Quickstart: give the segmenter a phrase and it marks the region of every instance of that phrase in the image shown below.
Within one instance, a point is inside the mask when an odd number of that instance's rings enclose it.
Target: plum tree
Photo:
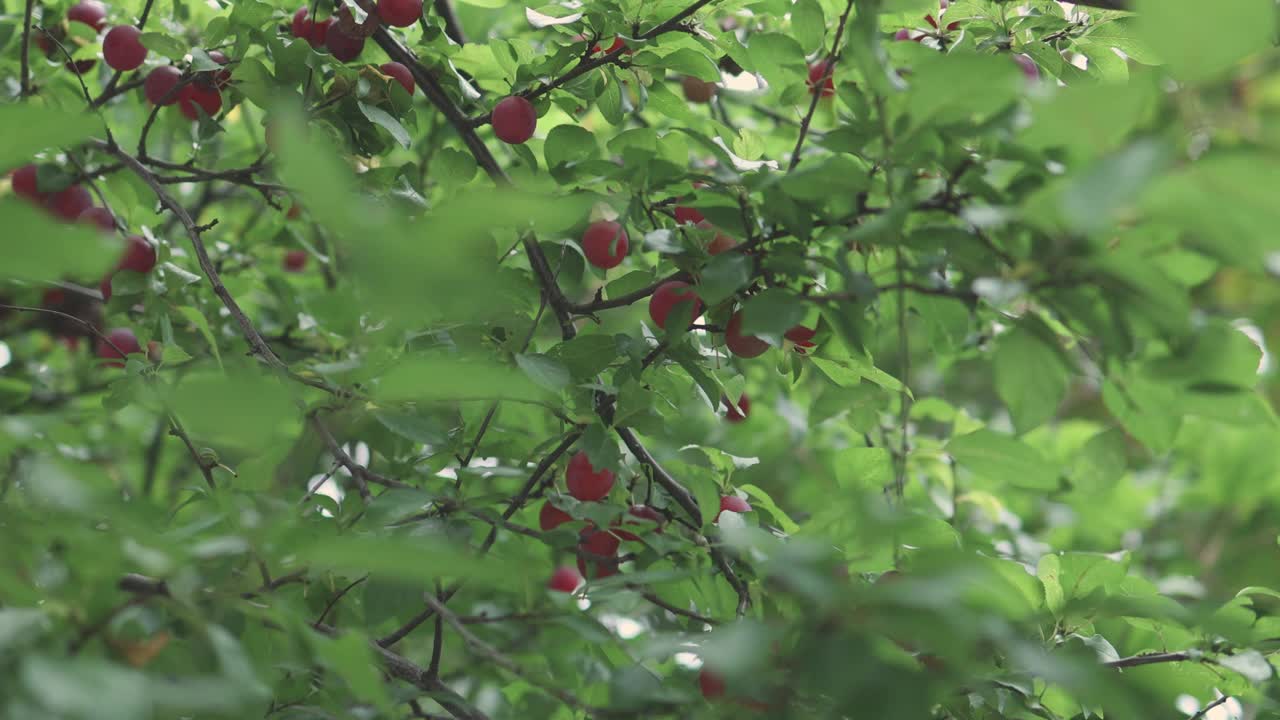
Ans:
[[[340,0],[316,3],[11,2],[0,22],[0,155],[0,518],[0,720],[100,717],[616,718],[883,718],[1266,717],[1280,702],[1274,657],[1277,398],[1273,207],[1277,3],[825,0],[781,3],[504,3],[487,0]]]

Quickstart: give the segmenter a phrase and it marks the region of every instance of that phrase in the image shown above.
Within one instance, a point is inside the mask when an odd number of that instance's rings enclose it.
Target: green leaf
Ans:
[[[841,487],[863,489],[880,490],[892,483],[894,476],[893,457],[885,448],[853,447],[839,452],[834,463],[836,478]]]
[[[856,387],[865,379],[887,390],[900,393],[904,389],[900,381],[872,364],[870,360],[853,356],[839,361],[816,357],[811,358],[812,363],[835,383],[843,387]]]
[[[616,126],[621,124],[623,119],[622,110],[622,104],[621,83],[615,73],[606,73],[607,80],[601,93],[596,100],[600,112],[609,123]]]
[[[1007,106],[1020,92],[1024,79],[1016,63],[1007,56],[997,57],[964,53],[951,53],[920,64],[915,68],[906,102],[906,109],[912,129],[918,129],[928,124],[941,124],[985,118]]]
[[[791,22],[794,35],[802,49],[807,52],[815,51],[822,47],[826,24],[823,8],[817,0],[799,0],[791,7]]]
[[[1198,82],[1212,78],[1243,59],[1272,46],[1275,29],[1275,4],[1266,0],[1224,0],[1215,4],[1213,13],[1205,13],[1197,0],[1136,0],[1135,5],[1135,30],[1139,39],[1166,63],[1171,73],[1178,79],[1189,82]]]
[[[369,105],[359,101],[358,106],[364,116],[373,123],[387,130],[400,145],[406,148],[410,147],[411,139],[407,130],[393,117],[385,111],[378,107]]]
[[[0,136],[5,140],[0,145],[0,168],[9,169],[28,163],[35,154],[42,150],[77,144],[102,129],[100,121],[91,114],[74,113],[31,103],[11,103],[0,107]],[[7,221],[4,227],[12,228]]]
[[[374,705],[386,713],[393,712],[393,707],[373,652],[367,639],[357,633],[349,631],[334,639],[317,636],[313,639],[322,663],[345,681],[356,698]]]
[[[1061,564],[1058,554],[1048,553],[1040,557],[1036,573],[1042,584],[1046,606],[1056,617],[1061,617],[1061,613],[1065,605],[1065,595],[1061,583]]]
[[[222,359],[214,336],[206,318],[196,308],[188,306],[181,306],[176,309],[181,315],[194,325],[201,335],[207,342],[214,355],[220,368],[222,365]]]
[[[698,295],[708,307],[716,305],[732,296],[749,282],[751,277],[751,260],[741,253],[728,252],[714,256],[704,269],[701,283],[698,286]]]
[[[562,389],[570,383],[571,377],[569,369],[562,363],[546,355],[534,354],[516,354],[515,359],[517,364],[532,381],[538,385],[554,392]]]
[[[188,45],[169,35],[157,32],[143,32],[139,39],[144,47],[170,59],[179,61],[183,60],[188,51]],[[207,68],[195,68],[198,70]]]
[[[5,230],[0,236],[0,253],[6,260],[0,264],[0,279],[18,279],[32,281],[51,281],[66,277],[101,277],[116,262],[119,251],[118,240],[107,237],[81,223],[60,222],[27,201],[11,196],[0,199],[0,224]]]
[[[790,535],[800,532],[800,526],[793,521],[776,503],[766,491],[752,484],[745,484],[738,487],[752,497],[755,508],[764,510],[770,513],[777,523],[779,528]]]
[[[458,579],[486,587],[511,589],[513,583],[522,582],[528,570],[515,563],[502,560],[492,555],[481,558],[462,548],[456,547],[438,538],[403,535],[350,535],[341,537],[312,538],[294,548],[300,561],[315,567],[356,576],[366,573],[378,574],[385,579],[427,585],[443,577]]]
[[[790,291],[774,288],[753,296],[743,305],[741,330],[745,334],[773,337],[780,346],[783,334],[803,321],[808,311],[808,306]]]
[[[544,146],[544,157],[548,168],[555,168],[561,165],[581,162],[599,157],[599,151],[595,137],[590,131],[576,125],[565,124],[554,127],[548,132]]]
[[[1019,327],[1000,336],[993,360],[997,392],[1008,407],[1017,431],[1022,434],[1053,418],[1066,393],[1068,382],[1068,375],[1060,351],[1045,342],[1054,340],[1047,329],[1037,330],[1027,327]]]
[[[1059,483],[1057,470],[1038,451],[1014,438],[988,430],[983,429],[953,438],[946,444],[946,451],[953,456],[959,465],[984,478],[1001,483],[1029,489],[1050,490],[1057,488]]]

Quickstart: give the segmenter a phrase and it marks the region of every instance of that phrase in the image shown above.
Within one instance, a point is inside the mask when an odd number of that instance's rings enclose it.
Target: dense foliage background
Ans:
[[[496,0],[313,3],[304,9],[264,0],[5,1],[0,42],[0,242],[0,716],[16,719],[769,717],[773,718],[1280,718],[1280,431],[1269,339],[1280,333],[1280,65],[1272,0],[1096,0],[1074,7],[1045,0],[593,0],[528,6]]]

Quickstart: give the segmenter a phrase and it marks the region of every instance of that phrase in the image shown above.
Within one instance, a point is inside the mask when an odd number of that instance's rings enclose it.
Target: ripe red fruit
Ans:
[[[612,576],[617,572],[617,561],[613,559],[619,548],[620,542],[619,538],[608,532],[596,530],[592,528],[584,528],[580,533],[578,567],[584,577],[596,579]],[[588,572],[589,562],[594,572]]]
[[[97,0],[81,0],[68,10],[66,16],[68,21],[82,23],[100,32],[106,24],[107,9],[105,5]]]
[[[66,300],[66,292],[60,288],[50,288],[42,293],[41,306],[49,308],[55,308],[63,304]]]
[[[121,72],[133,70],[142,65],[148,53],[147,49],[140,41],[141,30],[131,25],[115,26],[108,32],[103,40],[103,54],[105,62],[114,69]]]
[[[408,94],[413,95],[415,90],[415,85],[413,77],[409,69],[401,63],[395,62],[389,62],[380,66],[380,70],[382,74],[390,76],[400,84]]]
[[[1019,66],[1026,78],[1033,81],[1038,80],[1040,76],[1040,71],[1036,63],[1028,56],[1024,54],[1014,54],[1013,59]]]
[[[148,273],[155,267],[157,260],[156,250],[146,239],[138,235],[131,235],[128,239],[128,244],[118,266],[119,269],[142,273]]]
[[[807,350],[814,347],[812,339],[816,334],[816,329],[812,329],[802,325],[797,325],[788,330],[784,335],[784,338],[794,343],[796,352],[802,354],[806,354]]]
[[[769,347],[768,343],[755,336],[741,334],[741,327],[742,319],[740,310],[732,315],[725,332],[725,342],[730,352],[739,357],[747,359],[756,357],[764,353]]]
[[[556,569],[549,580],[548,584],[548,588],[554,591],[566,593],[572,593],[580,586],[583,581],[582,575],[576,570],[571,567],[563,566]]]
[[[698,680],[701,693],[703,697],[709,700],[719,698],[724,696],[726,691],[725,679],[704,667],[700,671]]]
[[[39,191],[37,181],[38,169],[35,164],[29,164],[14,170],[11,174],[11,185],[15,194],[31,200],[39,200],[43,194]]]
[[[179,96],[179,108],[182,114],[190,120],[195,121],[199,119],[199,113],[197,107],[203,110],[206,115],[213,118],[220,111],[222,104],[221,94],[216,88],[204,86],[198,83],[192,83],[182,87],[178,92]]]
[[[550,501],[546,501],[542,507],[539,514],[539,526],[542,531],[550,531],[561,525],[574,520],[568,513],[556,507]]]
[[[110,300],[112,296],[112,279],[111,275],[108,275],[100,281],[99,290],[103,298],[103,302],[106,302]]]
[[[721,513],[727,511],[737,513],[746,513],[752,511],[752,507],[744,500],[739,496],[731,494],[731,495],[722,496],[720,502],[720,512],[718,513],[714,522],[718,522]]]
[[[736,424],[746,420],[749,414],[750,408],[750,401],[748,395],[744,394],[740,396],[737,405],[731,403],[728,397],[722,397],[722,402],[726,408],[725,420],[728,422]]]
[[[97,357],[113,361],[105,364],[110,367],[124,367],[124,362],[118,362],[124,360],[128,354],[141,353],[141,347],[133,331],[127,328],[115,328],[106,333],[106,339],[99,338],[97,348]]]
[[[107,232],[111,232],[116,229],[114,216],[105,208],[95,206],[85,210],[78,216],[77,221],[83,223],[94,225]]]
[[[610,532],[589,528],[585,528],[580,531],[579,540],[579,546],[582,551],[591,555],[606,558],[614,556],[620,547],[620,539]]]
[[[229,85],[231,80],[231,70],[221,70],[211,71],[213,84],[217,89],[222,89]],[[217,50],[212,50],[207,53],[212,60],[220,65],[228,65],[230,61],[225,54]]]
[[[661,513],[651,507],[644,505],[632,505],[627,512],[628,519],[621,521],[616,520],[611,527],[616,528],[620,525],[635,526],[644,526],[643,532],[653,526],[661,533],[664,519]],[[640,536],[630,531],[619,529],[614,529],[612,533],[622,540],[627,541],[640,541]]]
[[[821,82],[821,97],[829,97],[835,94],[834,86],[833,69],[830,62],[823,60],[809,66],[807,84],[811,93],[816,93]]]
[[[566,482],[570,495],[581,501],[598,501],[607,496],[614,483],[615,477],[613,472],[606,468],[597,471],[592,465],[585,451],[579,451],[569,462],[566,472]]]
[[[707,247],[709,254],[713,255],[717,255],[734,247],[738,244],[735,239],[721,232],[707,221],[703,221],[697,224],[699,228],[711,230],[714,229],[716,233],[713,239]]]
[[[705,221],[705,217],[701,212],[694,208],[683,206],[676,206],[674,210],[674,215],[677,222],[681,224],[697,224]]]
[[[317,49],[327,46],[329,33],[334,24],[334,18],[326,18],[325,20],[312,22],[308,25],[307,30],[308,34],[306,38],[313,49]]]
[[[327,27],[326,36],[323,42],[335,59],[345,63],[353,60],[361,54],[366,40],[362,37],[350,35],[343,31],[340,25],[332,24]]]
[[[77,220],[82,213],[93,205],[92,197],[89,191],[81,185],[73,185],[45,198],[45,204],[48,209],[63,220],[72,221]]]
[[[149,72],[144,82],[143,88],[146,99],[153,104],[160,105],[169,105],[178,101],[180,93],[173,91],[180,81],[182,74],[178,68],[170,65],[166,65],[155,68]]]
[[[298,38],[307,39],[311,36],[312,21],[308,17],[308,8],[304,5],[294,12],[291,22],[291,30],[293,35]]]
[[[82,59],[84,60],[69,61],[64,63],[64,67],[68,70],[78,75],[82,75],[90,71],[96,64],[96,60],[92,59]]]
[[[587,260],[593,265],[602,269],[609,269],[618,266],[628,253],[629,245],[627,233],[619,223],[611,221],[597,221],[589,226],[582,237],[581,244]]]
[[[632,54],[634,51],[627,47],[622,38],[616,36],[607,51],[602,51],[600,43],[592,47],[591,54],[597,54],[603,52],[611,54],[621,51],[625,54]]]
[[[522,96],[510,96],[498,102],[493,110],[491,119],[495,134],[501,140],[509,144],[522,144],[532,137],[536,128],[537,114],[532,104]]]
[[[303,250],[292,250],[287,252],[284,258],[283,263],[284,270],[288,272],[300,272],[306,265],[308,254]]]
[[[708,103],[717,94],[717,85],[712,82],[708,82],[692,76],[685,76],[682,80],[682,87],[683,93],[687,101],[697,104],[703,104]]]
[[[665,330],[668,317],[678,303],[692,304],[690,319],[698,317],[702,311],[702,302],[691,285],[682,281],[669,281],[659,286],[651,297],[649,303],[649,314],[655,325]]]
[[[409,27],[416,23],[422,14],[423,4],[422,0],[378,0],[377,13],[381,20],[389,25],[396,27]]]

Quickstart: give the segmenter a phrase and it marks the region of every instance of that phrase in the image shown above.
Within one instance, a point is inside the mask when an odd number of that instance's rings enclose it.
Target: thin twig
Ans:
[[[143,181],[154,193],[162,206],[171,211],[184,227],[191,242],[198,263],[217,296],[240,328],[242,335],[249,345],[252,352],[259,357],[269,366],[304,384],[340,396],[350,394],[323,381],[300,376],[293,372],[273,351],[224,285],[219,274],[206,249],[199,228],[182,206],[167,193],[154,174],[135,158],[122,150],[115,143],[95,139],[88,142],[90,146],[114,156]]]
[[[1228,695],[1223,695],[1206,705],[1200,710],[1188,718],[1188,720],[1200,720],[1208,715],[1209,712],[1230,700],[1232,696]]]
[[[425,594],[424,599],[437,615],[452,627],[475,654],[482,656],[494,664],[575,709],[595,715],[601,711],[586,703],[572,693],[548,682],[523,667],[469,631],[465,625],[459,621],[457,616],[442,603],[430,594]]]
[[[366,574],[344,587],[332,597],[326,605],[317,619],[312,623],[313,627],[317,627],[323,624],[328,615],[341,599],[354,588],[368,579],[369,575]]]
[[[836,64],[841,54],[841,43],[849,15],[854,5],[854,0],[848,0],[846,9],[840,18],[837,31],[834,37],[831,50],[824,62],[824,75],[811,82],[812,98],[807,112],[800,124],[799,135],[791,156],[787,172],[793,171],[799,162],[800,154],[818,105],[825,92],[825,85],[828,80],[833,78]]]
[[[31,26],[35,0],[26,0],[24,10],[20,50],[20,96],[25,98],[31,93],[30,80],[30,72],[29,57]]]

